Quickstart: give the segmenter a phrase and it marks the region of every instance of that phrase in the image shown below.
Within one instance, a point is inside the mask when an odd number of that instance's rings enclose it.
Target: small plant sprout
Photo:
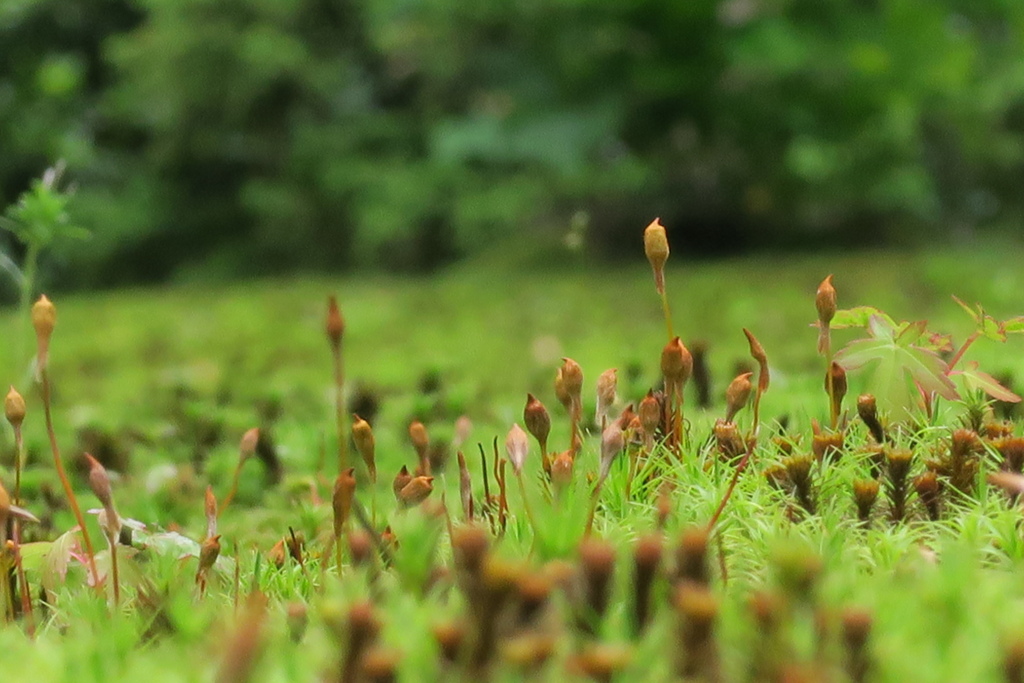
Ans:
[[[428,476],[431,472],[431,466],[429,458],[429,437],[426,428],[422,422],[417,420],[409,424],[408,433],[411,442],[417,455],[418,463],[416,474],[419,476]]]
[[[368,422],[357,415],[353,414],[352,435],[356,448],[360,455],[365,465],[371,483],[375,485],[377,477],[375,458],[375,438],[372,428]]]
[[[750,379],[752,372],[747,372],[741,374],[734,379],[727,388],[726,393],[726,404],[727,408],[726,413],[725,422],[729,423],[733,422],[736,414],[746,406],[749,401],[753,389]]]
[[[625,435],[623,429],[619,426],[618,421],[614,421],[602,432],[600,470],[591,498],[590,507],[584,535],[589,536],[593,526],[597,506],[602,488],[611,470],[612,464],[625,447]]]
[[[550,475],[552,484],[557,495],[560,495],[572,482],[574,467],[574,459],[571,451],[565,451],[556,455],[551,462],[551,471]]]
[[[64,492],[81,532],[87,556],[88,565],[93,579],[93,585],[99,588],[101,584],[95,561],[95,555],[90,535],[72,486],[64,468],[53,424],[51,402],[51,389],[48,368],[48,355],[51,337],[56,325],[57,315],[55,305],[44,295],[32,306],[31,317],[37,340],[37,368],[40,380],[45,424],[51,451],[53,456],[55,468],[63,486]]]
[[[335,389],[335,410],[338,447],[338,471],[342,473],[348,466],[348,444],[345,435],[344,384],[344,364],[343,343],[345,324],[335,296],[331,295],[328,299],[328,307],[325,324],[325,329],[332,355]]]
[[[645,254],[652,267],[656,289],[661,299],[668,337],[670,341],[674,336],[670,310],[665,283],[664,268],[670,253],[666,230],[660,223],[660,219],[656,218],[645,229],[643,238]]]
[[[216,535],[218,526],[218,506],[216,497],[211,486],[208,485],[205,492],[204,507],[204,512],[207,522],[206,538],[210,538]]]
[[[103,507],[99,512],[99,523],[108,544],[108,548],[111,555],[111,566],[114,606],[120,604],[120,581],[117,548],[122,526],[121,519],[115,509],[109,477],[103,465],[90,454],[83,454],[89,466],[88,482],[91,489]]]
[[[555,389],[556,393],[569,412],[571,424],[570,433],[570,450],[576,451],[578,439],[580,439],[579,426],[582,410],[582,403],[581,399],[583,380],[583,372],[579,364],[571,358],[562,358],[563,363],[556,374]]]
[[[432,493],[433,489],[432,483],[434,478],[430,476],[416,476],[411,478],[407,484],[398,492],[398,500],[404,508],[415,507],[424,501]]]
[[[515,476],[521,476],[526,457],[528,453],[529,443],[526,433],[516,422],[509,431],[506,438],[505,445],[508,459],[512,466]]]
[[[877,412],[877,403],[875,397],[870,394],[864,394],[858,397],[857,404],[857,411],[859,416],[866,426],[875,442],[879,444],[885,443],[888,439]]]
[[[550,416],[544,404],[531,393],[528,393],[523,415],[524,423],[530,434],[537,440],[541,454],[544,472],[550,475],[550,460],[547,448],[551,425]]]
[[[853,481],[853,494],[858,520],[863,527],[867,527],[870,523],[871,514],[879,493],[880,487],[878,480],[874,479],[863,479]]]
[[[353,467],[348,469],[339,474],[335,481],[332,496],[333,527],[335,550],[335,560],[338,571],[341,572],[341,538],[349,519],[353,503],[356,486],[356,480]]]
[[[255,454],[259,439],[260,434],[258,428],[251,428],[242,435],[239,444],[239,457],[233,475],[231,488],[220,507],[220,515],[225,511],[236,496],[239,484],[241,471],[247,461]]]
[[[833,275],[829,274],[820,284],[816,293],[815,303],[818,317],[817,325],[819,329],[818,346],[818,353],[825,356],[830,366],[831,360],[831,348],[830,325],[837,311],[837,294],[832,282]]]
[[[908,477],[914,452],[906,449],[896,449],[886,453],[886,488],[889,499],[891,518],[894,523],[902,523],[906,516],[906,507],[908,491]]]
[[[842,402],[848,390],[847,378],[846,373],[842,366],[833,361],[830,366],[828,374],[825,379],[825,390],[829,393],[830,403],[830,423],[832,429],[837,429],[839,422],[840,414],[842,410]]]
[[[836,314],[837,308],[837,294],[832,282],[833,275],[829,274],[820,284],[816,293],[815,303],[818,317],[817,325],[819,331],[817,348],[819,355],[825,356],[826,380],[826,395],[830,397],[830,408],[832,395],[831,378],[831,369],[833,358],[831,344],[831,324]]]
[[[678,447],[682,444],[683,436],[683,423],[684,419],[683,410],[685,385],[692,373],[693,365],[692,356],[679,337],[673,337],[662,350],[660,366],[664,381],[664,389],[672,425],[671,443],[673,447]]]
[[[221,549],[220,539],[222,535],[215,535],[204,540],[200,548],[198,568],[195,578],[195,582],[199,586],[200,594],[204,594],[208,583],[209,574],[220,555]]]
[[[370,487],[371,520],[375,523],[377,514],[377,491],[376,486],[377,478],[375,437],[371,426],[367,421],[354,414],[353,417],[352,434],[356,449],[365,465],[371,486]]]
[[[522,471],[529,451],[529,438],[524,430],[517,424],[513,424],[506,437],[505,446],[507,457],[512,467],[513,473],[517,480],[526,514],[532,526],[536,529],[536,524],[528,498]]]
[[[760,423],[760,404],[763,394],[768,390],[770,383],[770,374],[766,352],[755,336],[747,328],[742,329],[747,338],[752,358],[757,362],[759,367],[757,389],[754,399],[753,412],[753,427],[751,431],[752,436],[756,437],[759,431]]]
[[[663,412],[663,407],[660,401],[656,397],[653,390],[649,390],[645,398],[641,400],[638,410],[638,416],[640,421],[644,443],[644,448],[648,454],[653,450],[655,437],[662,422]]]
[[[606,428],[608,412],[614,404],[617,398],[617,369],[613,368],[605,371],[599,377],[597,383],[597,404],[595,420],[597,424],[602,431]]]
[[[12,385],[4,400],[5,415],[14,432],[15,444],[14,456],[15,460],[15,482],[14,499],[16,503],[20,502],[21,488],[21,478],[24,456],[24,446],[22,426],[26,413],[26,404],[23,398]]]
[[[409,472],[407,466],[403,465],[394,478],[392,484],[392,488],[397,500],[401,501],[401,492],[408,483],[412,480],[412,476]]]

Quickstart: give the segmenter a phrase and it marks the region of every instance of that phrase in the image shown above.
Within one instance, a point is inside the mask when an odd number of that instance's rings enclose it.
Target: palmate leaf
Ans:
[[[1000,401],[1016,403],[1021,401],[1021,397],[1005,387],[990,375],[980,370],[978,362],[972,361],[965,363],[965,369],[951,372],[950,376],[958,376],[962,378],[966,386],[970,389],[983,391],[991,397]]]
[[[871,316],[868,322],[869,339],[854,340],[836,354],[835,361],[848,371],[857,370],[869,365],[874,367],[868,387],[882,406],[899,416],[912,410],[917,403],[917,389],[952,400],[959,398],[955,385],[946,374],[948,367],[938,355],[929,349],[915,344],[927,331],[925,321],[895,325],[888,317]]]

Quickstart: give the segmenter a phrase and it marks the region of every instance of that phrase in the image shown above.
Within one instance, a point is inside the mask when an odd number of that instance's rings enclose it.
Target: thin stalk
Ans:
[[[741,475],[749,463],[754,446],[754,440],[749,440],[746,451],[742,459],[738,465],[728,486],[727,490],[711,518],[707,526],[709,533],[713,530],[731,497]]]
[[[523,477],[521,472],[515,472],[516,478],[518,481],[519,486],[524,508],[529,522],[534,531],[534,535],[537,536],[537,524],[527,497],[526,489]]]
[[[348,445],[345,436],[345,424],[344,395],[343,391],[344,383],[344,373],[343,358],[341,342],[332,351],[335,387],[335,405],[338,446],[338,473],[344,472],[348,467]]]
[[[234,555],[235,563],[233,579],[234,588],[233,599],[233,611],[237,614],[239,604],[240,586],[240,558],[237,541],[234,545]],[[258,578],[258,571],[256,575]]]
[[[570,405],[570,420],[571,422],[569,451],[575,451],[576,445],[579,438],[579,427],[582,409],[581,400],[576,397],[572,397]]]
[[[956,352],[947,365],[947,369],[945,373],[948,376],[959,362],[973,343],[980,337],[980,332],[976,331],[970,335]]]
[[[667,289],[663,286],[660,291],[660,295],[666,326],[669,341],[673,340],[675,336],[673,332],[673,327],[670,308],[667,296]]]
[[[753,403],[753,424],[751,430],[751,437],[755,438],[759,435],[760,421],[760,407],[762,392],[759,381],[756,391]],[[831,382],[831,376],[829,380]]]
[[[223,502],[218,509],[218,517],[222,515],[236,495],[240,481],[240,472],[244,462],[240,460],[236,466],[233,476],[231,487]]]
[[[632,484],[635,476],[635,471],[638,467],[640,451],[638,448],[630,448],[629,461],[627,472],[627,476],[625,492],[625,497],[628,502],[631,497]]]
[[[23,569],[18,551],[20,547],[20,521],[15,517],[12,521],[12,535],[14,542],[14,552],[17,553],[15,561],[18,580],[22,595],[23,613],[31,620],[31,599],[27,591],[27,586]],[[14,505],[22,505],[21,496],[21,476],[23,453],[23,438],[21,426],[15,427],[15,482]],[[30,620],[30,629],[34,628]]]
[[[113,585],[113,596],[115,609],[120,603],[119,562],[118,564],[117,540],[111,533],[107,537],[111,558],[111,566]]]
[[[370,491],[370,510],[371,522],[374,526],[376,525],[377,511],[377,489],[376,482],[371,482]]]
[[[10,581],[12,567],[7,559],[7,548],[5,542],[4,547],[0,548],[0,554],[2,554],[2,560],[0,560],[0,580],[2,580],[3,586],[4,618],[5,623],[13,622],[15,617],[14,606],[14,589],[11,579]]]
[[[87,556],[89,568],[96,588],[100,589],[100,581],[95,561],[93,545],[82,513],[63,465],[53,426],[51,407],[51,391],[48,371],[45,365],[41,369],[42,397],[46,430],[54,460],[55,467],[62,484],[65,494],[82,534]]]
[[[20,524],[16,521],[14,529],[14,557],[15,567],[19,583],[22,605],[22,614],[26,620],[27,628],[30,637],[34,636],[35,628],[31,597],[20,553]]]
[[[334,536],[334,542],[335,546],[334,551],[336,569],[339,576],[342,574],[342,558],[341,535],[340,533]]]
[[[24,447],[22,430],[19,425],[15,430],[15,482],[14,499],[15,505],[22,505],[21,496],[21,478],[24,455]],[[15,523],[17,526],[17,519]]]
[[[716,545],[718,553],[719,567],[723,585],[727,585],[729,580],[728,571],[728,566],[726,560],[724,541],[722,534],[715,534],[716,540]]]
[[[829,402],[830,420],[831,429],[835,430],[838,424],[839,412],[836,403],[833,399],[833,381],[831,369],[833,357],[830,340],[830,336],[826,336],[825,341],[826,371],[826,390]]]
[[[677,449],[685,449],[685,433],[683,428],[684,424],[684,401],[683,386],[677,387],[677,406],[675,412],[675,423],[674,427],[675,433],[675,438]]]
[[[607,476],[607,475],[598,479],[591,497],[590,508],[584,532],[584,538],[589,537],[592,531],[592,528],[596,514],[596,508],[599,501],[600,495]]]

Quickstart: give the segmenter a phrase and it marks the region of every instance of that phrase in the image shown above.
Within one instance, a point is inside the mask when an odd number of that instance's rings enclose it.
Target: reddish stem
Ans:
[[[976,331],[969,336],[957,351],[947,365],[946,375],[949,375],[970,347],[980,336],[980,332]]]
[[[728,502],[732,495],[739,478],[748,465],[754,446],[754,440],[749,440],[747,449],[742,459],[738,465],[723,497],[708,524],[707,528],[710,534],[724,510]]]

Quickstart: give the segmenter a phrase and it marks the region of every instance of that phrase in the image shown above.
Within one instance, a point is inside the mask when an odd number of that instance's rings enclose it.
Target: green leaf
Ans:
[[[999,321],[990,315],[986,314],[981,304],[977,304],[972,308],[955,296],[953,298],[971,317],[975,324],[978,333],[990,339],[1001,342],[1005,342],[1007,333],[1006,325],[1015,321],[1022,321],[1020,329],[1014,331],[1024,331],[1024,321],[1020,318],[1012,319],[1004,323]]]
[[[892,319],[887,316],[881,315],[871,315],[868,321],[868,332],[870,336],[879,339],[894,340],[900,330],[896,323]]]
[[[856,308],[838,310],[830,323],[830,327],[834,329],[842,329],[854,327],[867,328],[869,320],[872,316],[889,317],[880,310],[874,307],[868,306],[854,307]]]
[[[1021,397],[1005,387],[992,376],[980,370],[978,362],[970,360],[963,370],[955,371],[949,374],[962,377],[965,385],[970,389],[983,391],[994,399],[1006,402],[1016,403],[1021,401]]]
[[[1002,323],[991,316],[984,314],[982,320],[980,331],[984,337],[997,341],[1004,342],[1008,339]]]
[[[913,345],[927,333],[927,321],[902,322],[897,332],[895,341],[900,345],[906,347]]]
[[[1003,329],[1007,334],[1014,333],[1024,333],[1024,316],[1012,318],[1003,322]]]
[[[851,342],[836,354],[835,361],[848,371],[857,370],[868,365],[874,365],[869,383],[871,391],[886,408],[897,413],[912,411],[917,402],[916,385],[922,391],[933,393],[951,400],[959,397],[955,386],[946,374],[948,368],[945,362],[931,350],[912,344],[926,332],[925,322],[903,323],[897,330],[881,317],[873,316],[869,322],[869,333],[872,337]]]

